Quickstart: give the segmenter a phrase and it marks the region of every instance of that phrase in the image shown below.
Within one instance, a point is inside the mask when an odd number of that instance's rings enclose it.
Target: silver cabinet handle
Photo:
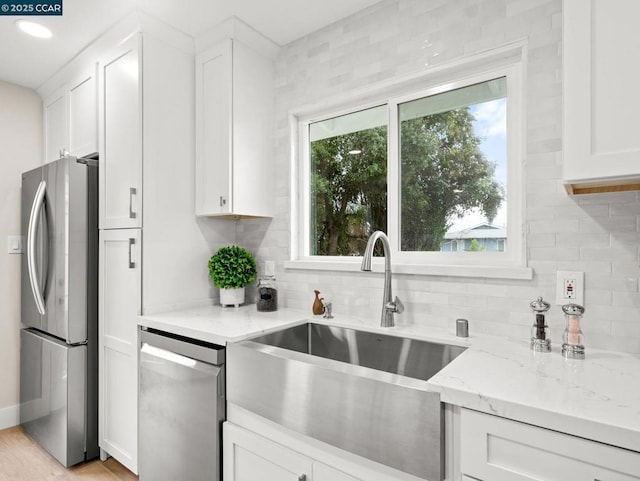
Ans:
[[[132,187],[128,190],[130,190],[129,197],[130,195],[129,202],[129,218],[134,219],[136,218],[136,212],[133,211],[133,197],[135,196],[137,192],[136,188]]]
[[[222,206],[226,205],[226,199],[222,196],[220,196],[220,204],[221,208]]]
[[[135,244],[135,238],[129,238],[129,268],[132,269],[136,267],[135,261],[133,257],[133,251]]]
[[[44,198],[46,190],[46,181],[41,181],[36,191],[30,214],[27,235],[27,264],[30,283],[33,295],[36,305],[38,311],[41,315],[45,315],[45,308],[44,299],[40,287],[36,269],[36,231],[44,202]]]

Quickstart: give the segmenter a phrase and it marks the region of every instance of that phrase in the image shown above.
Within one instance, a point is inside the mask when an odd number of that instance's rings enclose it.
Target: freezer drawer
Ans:
[[[139,384],[139,473],[140,481],[219,481],[221,477],[221,425],[225,418],[224,348],[203,343],[194,344],[183,338],[176,338],[160,332],[140,331]]]
[[[52,337],[30,329],[23,329],[21,333],[20,408],[20,422],[26,432],[62,464],[67,467],[84,461],[86,448],[85,429],[87,415],[85,406],[86,388],[86,345],[70,346]]]

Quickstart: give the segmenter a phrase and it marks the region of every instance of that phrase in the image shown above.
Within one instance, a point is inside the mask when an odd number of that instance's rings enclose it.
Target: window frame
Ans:
[[[440,68],[405,81],[372,88],[363,94],[318,106],[312,106],[290,113],[291,155],[291,256],[284,268],[297,269],[358,271],[361,257],[339,256],[310,256],[310,167],[309,124],[381,105],[387,105],[388,119],[387,150],[388,235],[392,251],[391,256],[394,273],[522,279],[532,279],[533,272],[526,264],[526,250],[524,234],[524,186],[523,171],[525,140],[525,98],[523,74],[525,50],[522,45],[516,45]],[[505,76],[507,84],[507,244],[508,252],[400,252],[400,192],[398,106],[405,102],[494,79]],[[382,259],[374,259],[374,270],[381,270]]]

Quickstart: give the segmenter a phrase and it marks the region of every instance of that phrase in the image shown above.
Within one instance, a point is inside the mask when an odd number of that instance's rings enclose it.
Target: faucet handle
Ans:
[[[402,314],[404,311],[404,305],[400,299],[396,296],[394,300],[394,301],[386,303],[385,305],[385,309],[391,312],[397,313],[398,314]]]

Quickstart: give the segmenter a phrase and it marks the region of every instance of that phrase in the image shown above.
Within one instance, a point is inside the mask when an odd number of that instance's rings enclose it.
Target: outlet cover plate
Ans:
[[[575,304],[584,306],[584,272],[576,271],[557,271],[556,290],[556,305]],[[570,285],[571,289],[567,289]]]

